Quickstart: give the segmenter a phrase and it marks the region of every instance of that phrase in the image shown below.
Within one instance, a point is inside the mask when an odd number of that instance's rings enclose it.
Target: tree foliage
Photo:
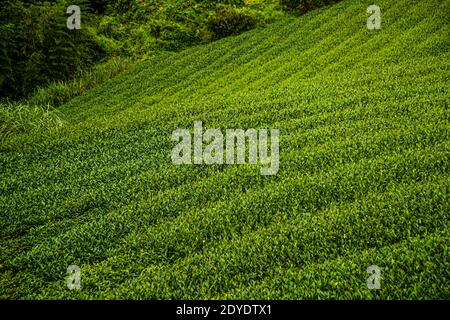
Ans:
[[[79,30],[69,30],[66,25],[67,14],[66,9],[68,5],[65,1],[59,1],[55,3],[46,2],[34,4],[29,4],[21,1],[11,0],[5,0],[0,13],[0,91],[2,97],[17,98],[23,97],[32,92],[39,86],[44,86],[53,81],[65,80],[78,71],[90,65],[101,58],[104,54],[101,49],[96,43],[88,28],[83,28]],[[86,9],[84,19],[89,20],[89,13]],[[90,3],[80,3],[80,6],[86,6]]]

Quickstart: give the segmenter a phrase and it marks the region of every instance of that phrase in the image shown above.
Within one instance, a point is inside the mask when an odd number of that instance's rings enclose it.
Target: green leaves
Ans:
[[[443,45],[446,34],[442,28],[447,5],[439,1],[380,1],[384,11],[382,32],[366,33],[366,4],[353,0],[302,16],[281,21],[267,27],[177,53],[163,53],[133,66],[120,75],[72,99],[59,97],[57,101],[68,101],[57,110],[67,122],[57,130],[33,130],[3,138],[0,147],[0,265],[2,297],[27,298],[142,298],[335,299],[444,299],[448,297],[449,156],[448,103],[448,53]],[[280,132],[280,171],[275,177],[262,177],[253,166],[173,166],[169,155],[174,146],[170,137],[174,129],[190,127],[194,121],[202,121],[207,128],[278,128]],[[68,265],[81,266],[81,291],[68,291],[64,281]],[[381,291],[367,290],[367,267],[375,264],[381,268]]]
[[[0,48],[0,68],[8,72],[3,75],[8,78],[0,81],[1,96],[16,99],[27,97],[39,86],[45,86],[52,82],[69,79],[78,71],[101,59],[103,54],[86,27],[72,32],[67,29],[65,12],[67,1],[59,1],[55,3],[29,4],[24,5],[19,1],[13,1],[7,0],[1,11],[5,18],[0,21],[0,37],[2,44]],[[87,26],[89,19],[89,12],[84,12],[83,18]]]

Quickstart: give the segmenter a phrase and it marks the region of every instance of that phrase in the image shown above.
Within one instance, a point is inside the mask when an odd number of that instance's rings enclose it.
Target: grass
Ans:
[[[450,299],[449,272],[449,166],[450,146],[448,101],[449,65],[448,23],[449,1],[378,1],[382,11],[382,31],[369,31],[365,26],[369,1],[345,0],[339,4],[311,12],[299,18],[288,18],[267,27],[176,53],[163,53],[131,67],[111,80],[68,101],[58,109],[66,122],[57,130],[40,129],[11,135],[1,140],[0,231],[0,298],[124,299],[228,299],[307,299],[311,298],[388,299]],[[276,176],[260,176],[258,166],[174,166],[170,159],[172,130],[192,127],[195,120],[203,121],[204,128],[278,128],[280,132],[280,170]],[[65,280],[68,265],[80,265],[82,290],[68,291]],[[381,290],[366,289],[367,267],[376,263],[382,270]]]
[[[133,60],[129,58],[118,57],[114,57],[105,62],[96,65],[92,70],[81,72],[73,79],[69,81],[54,82],[46,87],[41,87],[36,90],[34,94],[27,99],[12,102],[7,100],[0,101],[0,138],[6,138],[11,135],[19,133],[25,133],[32,134],[37,131],[42,130],[52,130],[60,128],[64,123],[63,115],[55,109],[73,98],[81,94],[106,82],[115,76],[128,69],[133,64]]]
[[[45,105],[50,105],[54,107],[58,107],[76,96],[81,94],[106,82],[113,77],[128,69],[133,62],[131,58],[118,57],[114,57],[93,67],[92,70],[80,72],[78,73],[73,80],[56,82],[42,88],[38,88],[32,96],[26,100],[26,103],[34,106]]]
[[[45,129],[50,130],[61,127],[64,123],[56,110],[48,104],[44,107],[37,105],[32,105],[32,106],[22,103],[2,102],[4,103],[0,103],[0,136],[2,139],[14,134],[29,132]]]

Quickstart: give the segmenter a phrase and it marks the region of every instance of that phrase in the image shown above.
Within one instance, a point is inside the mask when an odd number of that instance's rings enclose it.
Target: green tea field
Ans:
[[[162,52],[62,105],[55,111],[62,122],[0,137],[0,299],[450,299],[450,31],[450,0],[376,0],[382,12],[381,30],[368,30],[366,9],[374,1],[347,0],[297,16],[289,16],[267,26],[177,52]],[[193,131],[195,121],[202,121],[204,128],[279,129],[279,171],[273,175],[260,175],[261,164],[208,164],[175,165],[172,160],[172,132],[180,127]],[[69,265],[80,266],[81,289],[69,291],[66,280]],[[381,277],[379,290],[368,289],[368,266],[378,265]]]

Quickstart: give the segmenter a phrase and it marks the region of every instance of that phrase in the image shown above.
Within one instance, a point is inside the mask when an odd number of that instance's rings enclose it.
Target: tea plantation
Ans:
[[[367,8],[374,1],[346,0],[296,17],[285,18],[268,26],[175,53],[161,53],[62,105],[57,112],[63,124],[2,137],[0,149],[0,298],[18,299],[450,299],[450,201],[450,133],[449,128],[450,41],[450,0],[376,0],[382,11],[382,30],[367,30]],[[203,128],[277,128],[280,133],[280,167],[277,175],[261,176],[259,165],[173,165],[171,133],[178,128],[192,129],[194,121],[203,121]],[[81,267],[81,290],[68,290],[66,279],[69,264]],[[381,269],[381,290],[369,290],[367,268],[373,264]]]

